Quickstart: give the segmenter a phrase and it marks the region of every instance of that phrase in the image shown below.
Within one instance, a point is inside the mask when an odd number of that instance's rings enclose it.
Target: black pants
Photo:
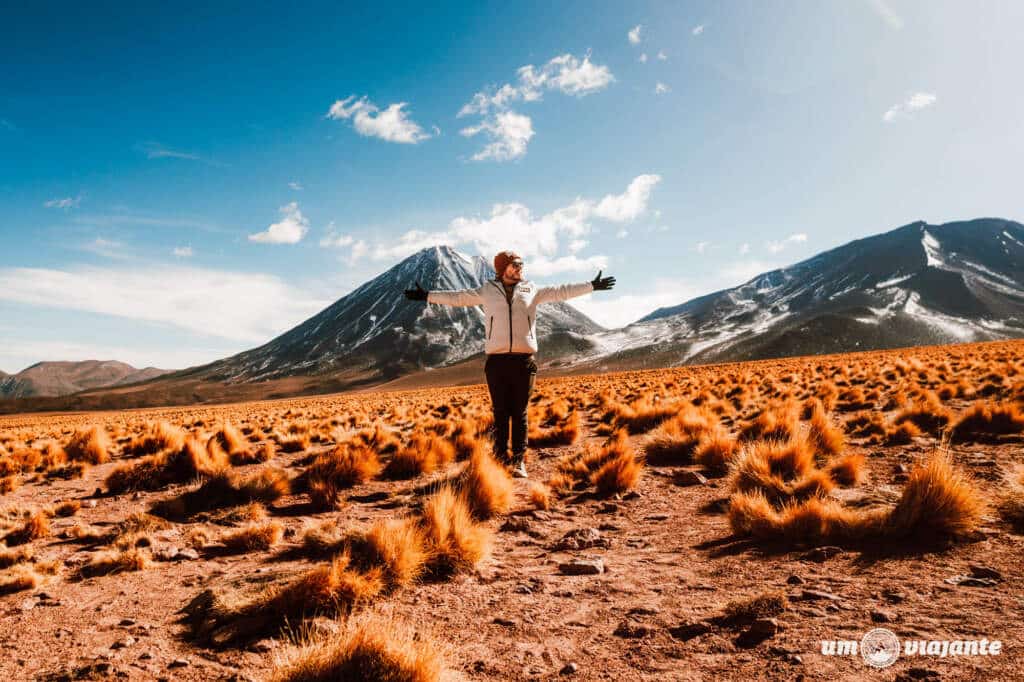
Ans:
[[[532,354],[511,353],[489,354],[485,364],[485,373],[491,398],[494,417],[494,454],[500,459],[508,460],[509,425],[511,420],[512,451],[512,461],[522,458],[526,449],[528,424],[527,409],[529,398],[533,388],[537,371],[537,367]]]

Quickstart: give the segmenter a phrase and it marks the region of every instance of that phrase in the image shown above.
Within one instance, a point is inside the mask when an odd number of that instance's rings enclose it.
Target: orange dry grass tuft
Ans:
[[[252,447],[241,451],[237,451],[229,454],[230,463],[237,466],[255,463],[262,463],[270,460],[276,455],[276,449],[273,441],[267,441],[260,447]]]
[[[143,570],[151,565],[151,560],[148,554],[135,546],[129,549],[104,551],[97,554],[87,563],[81,566],[80,573],[82,577],[92,577],[116,573]]]
[[[653,465],[677,465],[690,463],[695,450],[703,436],[712,432],[718,425],[718,418],[707,409],[689,407],[674,417],[663,422],[648,435],[644,448],[647,463]]]
[[[671,402],[655,402],[648,398],[642,398],[630,405],[613,406],[614,417],[613,426],[616,428],[625,427],[630,434],[637,434],[649,431],[664,421],[674,416],[680,408],[678,404]]]
[[[997,440],[1000,435],[1024,433],[1024,413],[1016,403],[1000,403],[980,402],[972,405],[960,415],[950,427],[950,434],[952,442],[983,441]]]
[[[251,605],[245,611],[254,611],[282,622],[318,613],[347,613],[357,606],[370,601],[381,593],[385,587],[381,570],[377,568],[365,573],[352,569],[350,554],[342,553],[332,559],[329,565],[316,568],[308,572],[263,601]]]
[[[755,418],[741,427],[739,435],[739,441],[751,441],[760,439],[785,441],[790,439],[797,433],[798,425],[798,408],[790,404],[772,409],[767,409]]]
[[[779,504],[791,499],[804,499],[811,496],[820,496],[829,492],[834,485],[827,474],[817,469],[812,451],[805,441],[797,438],[786,442],[762,440],[746,444],[734,459],[731,466],[731,490],[738,492],[760,491],[773,503]]]
[[[550,509],[551,503],[550,497],[551,491],[548,486],[540,483],[533,483],[530,487],[529,494],[531,502],[536,509],[542,510],[546,510]]]
[[[42,578],[35,571],[32,566],[24,565],[19,565],[5,575],[0,575],[0,595],[4,595],[26,590],[35,589],[39,584]]]
[[[939,434],[944,427],[948,424],[951,418],[951,413],[941,402],[933,392],[927,390],[919,400],[912,406],[903,409],[895,416],[894,423],[898,424],[909,421],[922,430],[934,434]]]
[[[817,454],[828,457],[838,455],[843,449],[845,442],[845,437],[842,429],[832,423],[827,414],[822,408],[816,407],[813,411],[809,420],[808,439]]]
[[[188,438],[182,447],[174,451],[167,451],[148,456],[134,463],[118,465],[107,477],[105,483],[109,492],[116,493],[138,490],[156,490],[171,484],[187,482],[195,478],[212,476],[223,470],[227,465],[226,456],[218,446],[212,449],[206,448],[194,438]]]
[[[507,513],[511,505],[513,494],[513,483],[505,467],[497,463],[487,451],[480,446],[471,456],[470,460],[458,481],[458,487],[469,504],[474,516],[480,519],[489,519],[494,516]]]
[[[444,486],[424,502],[421,524],[432,556],[427,567],[437,575],[444,575],[473,568],[490,553],[491,541],[491,529],[474,522],[468,503],[448,486]]]
[[[1005,481],[1006,489],[999,495],[998,510],[1004,520],[1011,524],[1016,532],[1024,532],[1024,466],[1019,466]]]
[[[571,445],[578,439],[580,428],[580,414],[574,410],[562,423],[547,429],[531,429],[527,439],[530,446],[539,448]]]
[[[26,544],[34,540],[48,536],[50,533],[50,526],[49,517],[42,511],[37,511],[28,518],[21,527],[7,533],[2,539],[5,544],[9,546],[14,546]]]
[[[240,552],[258,550],[268,550],[280,542],[283,536],[284,526],[278,521],[271,521],[263,523],[253,524],[224,536],[220,542],[230,551]]]
[[[160,421],[154,426],[147,425],[146,431],[132,440],[125,448],[125,454],[136,456],[154,454],[162,450],[179,450],[183,447],[187,434],[181,429],[165,421]]]
[[[382,466],[376,451],[369,446],[347,443],[342,443],[329,453],[323,453],[317,456],[307,470],[308,477],[311,483],[317,481],[330,481],[338,490],[367,482],[381,473]]]
[[[405,479],[432,472],[438,468],[455,460],[455,449],[448,441],[417,432],[404,447],[394,454],[385,469],[385,474],[388,478],[397,479]]]
[[[913,439],[921,435],[922,431],[911,421],[905,421],[893,426],[885,427],[883,439],[886,445],[901,445],[913,443]]]
[[[349,622],[341,632],[321,641],[307,644],[286,663],[279,664],[271,680],[275,682],[329,682],[337,680],[366,680],[404,682],[439,682],[443,671],[443,659],[435,644],[418,633],[414,636],[395,627],[394,623],[376,618]]]
[[[613,455],[592,475],[592,481],[600,495],[607,496],[624,493],[634,488],[640,479],[643,466],[632,451],[623,451]]]
[[[717,427],[702,436],[694,452],[694,461],[713,473],[717,475],[724,473],[727,469],[739,450],[739,443],[723,427]]]
[[[916,466],[911,472],[900,499],[887,520],[890,534],[897,536],[910,535],[961,535],[973,530],[979,522],[983,507],[981,495],[967,476],[957,471],[946,454],[934,454],[925,464]]]
[[[86,430],[76,432],[64,448],[69,459],[73,461],[82,461],[94,465],[104,463],[110,459],[109,450],[111,446],[110,439],[105,430],[99,426],[94,426]]]
[[[414,518],[379,520],[365,535],[352,539],[349,543],[349,550],[357,563],[364,568],[381,567],[388,588],[395,588],[410,585],[424,573],[429,556],[424,533]]]
[[[841,457],[830,463],[827,470],[831,479],[838,484],[842,486],[853,486],[861,484],[864,480],[866,476],[865,457],[862,453],[852,453]]]

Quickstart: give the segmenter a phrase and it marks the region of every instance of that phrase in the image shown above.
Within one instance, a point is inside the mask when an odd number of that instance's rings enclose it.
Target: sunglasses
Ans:
[[[519,269],[520,269],[524,266],[522,261],[514,261],[509,264],[514,268]]]

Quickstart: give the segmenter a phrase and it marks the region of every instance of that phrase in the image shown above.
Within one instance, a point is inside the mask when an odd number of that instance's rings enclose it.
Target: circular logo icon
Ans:
[[[883,628],[876,628],[867,632],[862,638],[860,645],[860,653],[865,663],[876,668],[884,668],[890,666],[898,659],[901,649],[900,641],[894,632]]]

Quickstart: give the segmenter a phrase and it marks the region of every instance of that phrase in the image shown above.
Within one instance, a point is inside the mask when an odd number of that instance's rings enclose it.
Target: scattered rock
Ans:
[[[256,653],[267,653],[273,650],[277,646],[277,642],[270,638],[266,638],[252,643],[248,648],[249,651]]]
[[[186,667],[190,665],[189,660],[184,658],[176,658],[168,664],[168,668],[174,669],[172,668]]]
[[[914,667],[906,670],[895,678],[896,682],[909,682],[915,680],[937,680],[941,679],[940,674],[934,670],[918,667]]]
[[[756,646],[762,642],[774,636],[780,631],[781,627],[776,618],[758,618],[753,621],[746,631],[741,634],[737,640],[737,645],[746,648]]]
[[[891,603],[901,603],[907,599],[907,593],[891,588],[889,589],[883,590],[882,595],[885,599]]]
[[[124,618],[119,621],[118,625],[123,627],[132,626],[136,624],[135,620],[131,618]]]
[[[115,642],[111,645],[111,649],[118,649],[127,648],[134,645],[136,643],[136,639],[129,635],[122,639]]]
[[[597,513],[606,514],[616,514],[619,510],[619,505],[611,502],[603,502],[599,509]]]
[[[654,514],[645,517],[644,520],[649,521],[665,521],[669,519],[671,515],[665,514]]]
[[[788,576],[786,580],[787,584],[794,585],[800,585],[806,583],[799,575],[793,574]]]
[[[804,589],[797,595],[790,598],[797,601],[806,601],[821,600],[838,601],[842,599],[841,597],[832,593],[820,590]]]
[[[500,617],[495,617],[492,622],[497,625],[508,627],[515,627],[519,624],[516,620]]]
[[[631,639],[637,639],[645,637],[652,634],[652,629],[645,625],[631,623],[627,621],[622,621],[614,631],[613,635],[624,638]]]
[[[522,532],[534,538],[544,537],[542,533],[534,529],[529,519],[523,516],[511,517],[499,528],[499,532]]]
[[[85,506],[89,508],[95,508],[97,505],[97,501],[94,499],[90,499],[86,501]]]
[[[820,546],[822,547],[817,547],[806,553],[802,558],[808,560],[818,562],[822,562],[843,553],[843,549],[836,546]]]
[[[870,614],[871,620],[876,623],[890,623],[895,622],[897,615],[892,611],[880,609],[875,609]]]
[[[622,496],[622,500],[632,500],[639,499],[643,496],[637,491],[634,490],[629,492]]]
[[[559,569],[561,573],[568,575],[597,575],[605,572],[605,566],[603,560],[599,559],[575,559],[568,562],[559,564]]]
[[[978,577],[967,575],[958,575],[950,578],[946,578],[944,582],[952,585],[972,587],[992,587],[997,585],[999,581],[995,579]]]
[[[976,565],[972,564],[970,567],[972,577],[984,579],[989,579],[999,581],[1003,581],[1003,575],[995,569],[981,565]]]
[[[36,599],[32,598],[26,598],[20,602],[20,609],[23,611],[29,611],[33,609],[37,604]]]
[[[680,486],[707,485],[708,479],[703,475],[698,472],[687,470],[677,470],[673,477],[673,483]]]
[[[595,547],[608,548],[610,544],[609,540],[602,537],[601,533],[598,529],[592,528],[582,528],[572,530],[565,534],[562,538],[553,548],[554,551],[573,551]]]
[[[144,651],[137,657],[141,660],[150,660],[153,658],[153,654],[148,651]]]
[[[707,633],[712,629],[709,623],[701,621],[690,623],[684,623],[676,627],[668,629],[670,634],[674,638],[686,641]]]
[[[179,549],[174,559],[179,561],[183,560],[199,560],[199,554],[195,549],[189,548]]]
[[[627,612],[627,615],[657,615],[661,612],[659,609],[651,607],[640,606],[632,608]]]
[[[569,675],[573,674],[577,672],[579,668],[578,664],[574,662],[568,662],[560,671],[560,675]]]

